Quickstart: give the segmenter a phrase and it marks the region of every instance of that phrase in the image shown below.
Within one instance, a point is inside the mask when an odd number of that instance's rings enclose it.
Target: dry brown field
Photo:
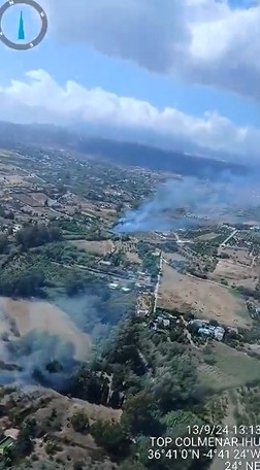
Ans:
[[[252,259],[249,254],[249,252],[247,248],[230,247],[226,246],[228,247],[220,247],[219,250],[219,254],[221,253],[225,253],[229,255],[230,259],[234,261],[243,265],[248,265],[249,267],[252,263]]]
[[[214,319],[227,326],[238,327],[250,327],[252,322],[248,314],[245,301],[232,293],[229,289],[213,281],[201,279],[190,275],[179,273],[164,262],[163,267],[163,272],[159,294],[158,306],[171,309],[175,308],[183,312],[194,312],[198,317],[208,319]]]
[[[109,240],[97,241],[78,240],[74,240],[70,242],[79,249],[84,250],[89,253],[94,254],[101,256],[103,256],[107,254],[112,252],[114,250],[114,246],[113,242]]]
[[[216,268],[212,274],[211,279],[218,281],[225,279],[229,285],[240,286],[251,289],[255,289],[258,282],[258,272],[259,268],[257,266],[253,266],[243,265],[231,259],[223,259],[218,261]]]
[[[213,232],[205,234],[199,236],[195,238],[195,241],[209,241],[217,237],[218,235],[217,233]]]
[[[33,331],[44,332],[51,335],[56,335],[62,339],[66,343],[71,343],[74,347],[74,358],[82,361],[88,357],[91,347],[91,341],[89,336],[78,329],[76,325],[67,314],[57,307],[48,302],[40,301],[14,300],[0,296],[0,309],[2,320],[0,324],[1,333],[5,332],[8,327],[8,321],[14,321],[21,336],[24,336]]]

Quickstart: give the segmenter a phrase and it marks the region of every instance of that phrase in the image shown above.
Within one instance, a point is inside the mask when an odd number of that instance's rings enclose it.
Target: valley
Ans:
[[[232,208],[232,200],[219,200],[211,208],[207,200],[208,217],[202,196],[204,191],[210,194],[211,184],[175,173],[121,166],[70,150],[19,145],[19,149],[0,150],[0,266],[1,429],[3,435],[11,429],[18,431],[11,451],[1,461],[19,468],[37,468],[38,462],[50,460],[56,469],[143,470],[149,467],[146,456],[151,426],[159,434],[174,435],[176,423],[181,434],[185,435],[187,422],[211,424],[228,420],[249,422],[253,412],[258,416],[253,400],[259,398],[260,298],[260,210],[254,207],[255,223],[239,215],[243,208]],[[235,395],[236,400],[232,409],[224,404]],[[191,462],[187,460],[179,469],[188,470]],[[251,402],[248,408],[243,404],[247,398]],[[219,191],[217,179],[212,189]],[[172,468],[164,461],[162,469]],[[184,187],[188,196],[182,196]]]

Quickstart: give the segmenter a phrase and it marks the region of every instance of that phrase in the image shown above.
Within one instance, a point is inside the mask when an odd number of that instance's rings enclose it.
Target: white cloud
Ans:
[[[98,0],[89,2],[85,0],[66,1],[62,0],[44,0],[50,16],[53,33],[70,42],[77,41],[87,44],[106,54],[131,60],[150,70],[167,74],[180,75],[191,81],[224,88],[259,99],[260,95],[260,43],[259,39],[260,29],[260,6],[258,2],[250,8],[232,9],[227,0]]]
[[[14,80],[7,86],[0,86],[0,120],[9,120],[15,122],[63,124],[67,125],[76,124],[90,126],[95,126],[102,130],[107,128],[116,130],[119,136],[124,135],[152,136],[157,138],[157,141],[176,143],[182,142],[191,145],[200,146],[211,150],[244,156],[250,155],[250,159],[257,157],[257,150],[260,146],[260,129],[238,127],[228,119],[215,113],[206,113],[200,118],[191,116],[173,108],[167,108],[160,110],[147,102],[127,97],[121,97],[99,88],[88,89],[73,81],[69,81],[62,87],[44,70],[29,71],[25,78],[19,81]]]
[[[190,48],[190,63],[187,69],[191,70],[193,79],[205,83],[213,85],[217,85],[260,100],[260,63],[257,58],[260,54],[260,43],[259,39],[260,27],[260,6],[246,10],[227,10],[225,16],[216,19],[209,22],[203,21],[194,23],[192,27],[192,34],[193,38]]]

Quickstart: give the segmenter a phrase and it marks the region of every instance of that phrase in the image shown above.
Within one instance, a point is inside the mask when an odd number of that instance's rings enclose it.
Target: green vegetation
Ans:
[[[257,426],[260,418],[260,387],[253,387],[249,388],[240,389],[237,399],[236,413],[237,421],[240,425]]]
[[[26,196],[29,205],[33,192],[37,193],[29,213],[23,210],[25,202],[23,191],[18,190],[15,222],[23,227],[18,232],[13,222],[15,213],[0,207],[4,233],[0,235],[1,274],[0,279],[0,295],[19,297],[42,297],[50,299],[71,317],[80,329],[98,339],[106,337],[106,341],[99,342],[89,361],[82,363],[73,360],[70,378],[65,364],[54,358],[52,352],[60,349],[56,337],[32,332],[25,339],[21,337],[9,342],[8,349],[15,357],[30,357],[32,347],[41,342],[47,345],[48,360],[33,372],[33,380],[44,383],[44,372],[54,382],[66,374],[65,394],[101,406],[100,416],[105,407],[113,408],[116,416],[122,413],[121,421],[94,421],[87,411],[72,411],[67,418],[68,430],[82,442],[95,442],[101,449],[94,449],[99,458],[106,456],[117,463],[119,470],[170,470],[173,464],[170,460],[150,461],[147,456],[150,436],[187,436],[187,425],[217,424],[224,419],[227,406],[221,392],[239,387],[246,389],[237,400],[236,419],[240,422],[259,422],[259,360],[244,353],[246,344],[259,343],[259,326],[255,320],[251,330],[238,329],[238,333],[228,333],[225,338],[226,344],[191,339],[184,325],[192,316],[192,311],[183,317],[176,312],[160,311],[146,319],[137,319],[134,315],[136,304],[136,291],[125,293],[109,290],[105,269],[124,275],[128,267],[137,269],[121,249],[103,256],[103,261],[110,261],[109,267],[99,268],[100,254],[93,255],[77,248],[70,240],[102,240],[109,237],[114,240],[131,242],[130,236],[120,237],[108,232],[126,207],[137,207],[163,177],[133,169],[126,175],[126,170],[93,160],[78,162],[55,149],[46,156],[44,150],[25,148],[21,157],[14,156],[8,160],[41,177]],[[181,238],[192,239],[194,243],[181,247],[174,241],[137,242],[137,251],[142,263],[142,269],[155,281],[158,274],[160,249],[170,253],[183,250],[185,261],[176,261],[176,268],[206,279],[217,263],[217,249],[231,231],[227,228],[209,227],[183,232]],[[10,402],[9,420],[22,429],[16,446],[6,457],[6,468],[30,468],[25,457],[32,453],[36,436],[45,437],[42,451],[46,451],[55,468],[65,468],[60,455],[54,455],[63,449],[52,437],[55,432],[61,434],[64,423],[60,417],[58,403],[47,412],[40,424],[28,421],[29,415],[37,411],[30,406],[21,410]],[[174,462],[175,470],[205,470],[209,462],[186,460]],[[160,327],[156,332],[151,329],[151,323],[159,314],[176,315],[167,329]],[[242,234],[239,244],[251,243],[254,257],[259,251],[259,236]],[[259,300],[259,284],[255,291],[244,289],[240,293],[249,298]],[[79,461],[68,463],[69,468],[81,470],[87,467],[80,456]],[[15,365],[1,363],[2,370],[14,370]],[[73,347],[69,345],[64,351],[70,359],[73,354]],[[41,469],[36,450],[31,461]],[[35,214],[33,208],[40,207],[40,214]],[[97,461],[98,468],[102,469],[102,461]],[[199,238],[209,234],[208,240]]]
[[[245,353],[229,347],[222,343],[216,343],[210,352],[204,355],[205,364],[199,367],[199,377],[203,384],[211,387],[213,391],[223,390],[245,385],[255,384],[259,382],[259,361],[260,360],[245,354]]]
[[[255,379],[259,378],[259,362],[257,359],[251,358],[243,353],[238,351],[233,352],[231,349],[231,351],[226,347],[220,348],[216,350],[215,349],[216,366],[221,370],[228,375],[238,378],[239,382],[245,384],[255,380]]]
[[[8,248],[8,238],[7,236],[3,234],[2,236],[0,233],[0,255],[6,253]]]
[[[242,294],[245,298],[249,299],[251,297],[257,300],[260,300],[260,290],[258,285],[257,288],[255,290],[247,288],[243,286],[240,286],[236,288],[237,292],[239,292],[239,294]]]
[[[140,321],[133,317],[124,323],[114,337],[92,364],[90,368],[83,367],[75,378],[74,387],[71,391],[72,395],[85,399],[93,403],[102,404],[116,408],[123,407],[123,413],[120,424],[97,423],[91,427],[90,431],[98,444],[105,448],[110,455],[116,454],[117,458],[127,458],[121,468],[128,468],[136,452],[140,456],[136,463],[143,469],[150,468],[151,462],[147,460],[147,454],[144,447],[148,444],[151,431],[153,436],[172,435],[180,430],[185,437],[187,430],[187,424],[189,420],[197,424],[201,422],[207,422],[203,416],[208,392],[200,383],[196,370],[196,359],[189,348],[184,343],[184,338],[179,334],[176,339],[168,341],[166,337],[149,331]],[[168,469],[165,462],[153,468]],[[135,436],[137,440],[136,446],[131,441],[130,436]],[[186,462],[180,469],[190,469]]]
[[[22,269],[16,272],[9,272],[5,270],[0,279],[0,295],[12,297],[26,297],[37,296],[41,297],[43,294],[42,288],[46,285],[46,280],[44,274],[41,270],[32,267],[31,269]]]
[[[141,241],[137,243],[137,249],[139,257],[142,259],[143,266],[143,270],[148,272],[151,276],[154,280],[157,276],[159,271],[158,258],[158,257],[153,254],[153,247],[148,243]]]
[[[83,238],[89,234],[89,232],[84,225],[73,219],[71,220],[67,220],[61,219],[55,222],[57,223],[57,224],[60,229],[66,234],[71,234],[79,236]]]
[[[217,256],[217,249],[219,245],[219,241],[215,241],[215,239],[214,238],[214,243],[212,239],[210,242],[206,242],[198,241],[191,245],[191,249],[198,255],[209,256]]]
[[[96,443],[104,448],[111,454],[118,459],[123,456],[124,457],[129,453],[130,442],[127,433],[124,428],[124,427],[119,424],[112,424],[105,422],[97,421],[91,428],[91,433],[95,439]]]
[[[62,240],[60,232],[54,227],[49,228],[45,227],[43,229],[35,226],[21,230],[22,236],[18,231],[16,236],[23,251],[17,250],[12,252],[2,264],[2,268],[0,280],[0,295],[20,297],[43,296],[52,296],[51,289],[61,288],[71,296],[84,292],[87,286],[93,283],[94,275],[77,267],[83,265],[84,267],[91,266],[95,263],[95,257]],[[50,240],[54,237],[58,237],[55,242]],[[44,243],[40,247],[39,243]]]
[[[47,226],[38,224],[28,224],[22,229],[17,232],[15,237],[17,244],[21,246],[23,250],[27,250],[28,248],[35,247],[49,243],[53,241],[61,240],[62,234],[58,227],[51,225]]]
[[[73,427],[73,428],[76,432],[85,433],[89,431],[89,420],[87,416],[84,413],[80,412],[76,412],[71,418],[71,423]]]
[[[19,435],[17,441],[13,441],[13,445],[6,447],[4,454],[3,462],[3,467],[0,466],[0,468],[16,468],[16,464],[22,459],[23,459],[28,455],[30,455],[33,450],[33,440],[32,440],[35,435],[35,427],[36,425],[35,420],[27,420],[21,427]],[[12,439],[9,443],[11,444]]]

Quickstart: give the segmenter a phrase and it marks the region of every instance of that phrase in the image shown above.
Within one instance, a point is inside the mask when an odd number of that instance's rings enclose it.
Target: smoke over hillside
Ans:
[[[210,181],[199,181],[194,178],[186,178],[182,180],[169,180],[158,188],[152,199],[141,204],[136,210],[128,211],[115,228],[116,233],[127,233],[186,228],[194,225],[203,224],[211,222],[217,223],[223,221],[233,220],[237,217],[239,210],[260,206],[259,178],[250,176],[244,178],[240,177],[235,177],[227,174],[215,182]]]
[[[0,297],[0,385],[10,384],[20,386],[41,384],[62,391],[67,389],[70,385],[72,376],[81,364],[90,361],[92,356],[92,345],[96,349],[98,343],[102,338],[102,344],[112,330],[127,313],[127,309],[131,306],[131,299],[124,294],[109,292],[111,291],[102,283],[102,296],[94,294],[95,289],[91,286],[92,294],[88,293],[71,298],[64,296],[55,299],[55,305],[48,302],[37,301],[15,300]]]
[[[1,322],[1,339],[0,343],[1,353],[1,384],[9,383],[22,385],[35,383],[33,376],[37,370],[41,370],[47,383],[62,382],[65,377],[75,366],[79,361],[87,359],[90,351],[90,339],[88,335],[81,331],[73,321],[60,309],[46,302],[15,301],[10,299],[1,298],[0,308]],[[59,364],[59,374],[51,374],[46,367],[49,363]]]

